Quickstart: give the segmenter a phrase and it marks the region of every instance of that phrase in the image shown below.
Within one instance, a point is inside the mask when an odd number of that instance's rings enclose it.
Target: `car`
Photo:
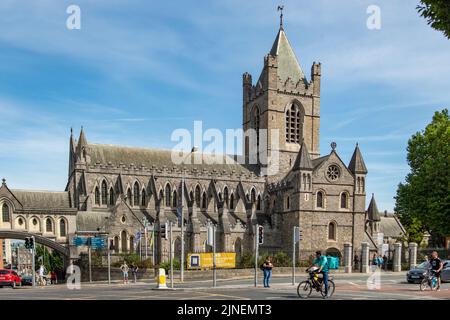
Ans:
[[[408,284],[409,283],[420,283],[426,274],[427,272],[428,262],[422,262],[422,263],[407,272],[407,276],[406,274]],[[441,272],[441,281],[444,282],[450,282],[450,260],[443,260],[443,265],[444,263],[443,269]]]
[[[22,286],[32,286],[33,282],[33,280],[32,275],[24,275],[20,278],[22,278],[21,283]]]
[[[16,271],[8,269],[0,269],[0,289],[4,286],[9,286],[13,288],[14,288],[21,285],[21,278],[17,273]]]
[[[450,282],[450,260],[444,260],[443,263],[443,270],[441,272],[441,281],[444,282]]]

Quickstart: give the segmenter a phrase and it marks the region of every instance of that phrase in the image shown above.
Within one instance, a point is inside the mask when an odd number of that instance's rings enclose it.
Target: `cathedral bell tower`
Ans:
[[[269,159],[278,152],[279,157],[273,156],[273,160],[278,162],[279,174],[285,173],[292,168],[303,140],[309,151],[311,159],[319,157],[320,97],[321,63],[313,63],[311,70],[311,80],[308,81],[289,42],[284,29],[281,14],[280,21],[280,27],[269,54],[265,56],[263,69],[257,81],[253,83],[252,76],[247,72],[243,74],[243,130],[254,129],[262,132],[267,128],[267,134],[259,134],[256,139],[250,139],[246,136],[243,142],[246,159],[252,158],[252,152],[266,153]],[[268,164],[260,162],[258,157],[259,166],[263,169]],[[275,130],[278,134],[270,133]]]

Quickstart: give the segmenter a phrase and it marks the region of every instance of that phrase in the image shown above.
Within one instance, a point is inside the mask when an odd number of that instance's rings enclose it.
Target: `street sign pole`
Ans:
[[[92,268],[91,253],[92,249],[91,248],[91,244],[90,242],[88,247],[89,263],[89,282],[92,282]]]
[[[155,228],[156,222],[153,223],[152,234],[152,248],[153,262],[153,266],[157,265],[156,264],[155,255],[156,257],[156,245],[155,232]]]
[[[108,238],[108,244],[107,242],[108,249],[107,254],[108,252],[108,284],[111,284],[111,256],[110,249],[111,251],[110,244],[110,238]]]
[[[34,288],[36,284],[36,280],[35,263],[35,241],[34,236],[31,236],[33,245],[31,249],[32,255],[32,284]]]
[[[257,287],[257,281],[258,263],[258,255],[259,243],[258,238],[259,234],[259,226],[260,225],[256,224],[255,235],[254,234],[255,242],[255,260],[254,279],[254,286]]]
[[[296,228],[294,225],[293,232],[293,240],[292,257],[292,285],[295,285],[295,255],[296,237]]]
[[[216,227],[217,226],[213,225],[213,287],[216,287]]]
[[[181,197],[182,195],[181,204],[181,247],[180,268],[180,281],[184,283],[184,258],[185,254],[184,249],[184,215],[183,211],[184,207],[184,189],[185,185],[184,170],[183,172],[182,186]]]
[[[174,287],[173,282],[173,266],[172,249],[172,223],[170,220],[169,225],[169,230],[170,228],[169,235],[169,248],[170,266],[170,272],[171,284],[171,288],[173,288]]]

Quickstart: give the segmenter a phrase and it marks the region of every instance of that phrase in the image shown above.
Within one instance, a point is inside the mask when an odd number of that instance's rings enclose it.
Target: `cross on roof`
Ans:
[[[283,15],[284,5],[280,5],[282,6],[278,6],[277,11],[281,11],[280,18],[280,29],[283,29]]]

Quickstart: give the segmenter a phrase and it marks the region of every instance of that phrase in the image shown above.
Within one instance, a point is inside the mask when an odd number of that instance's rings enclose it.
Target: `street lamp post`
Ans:
[[[180,281],[184,283],[184,265],[185,255],[184,234],[184,199],[185,177],[185,171],[183,170],[182,184],[182,188],[181,197],[182,195],[181,204],[181,242],[180,273]],[[195,145],[191,150],[191,152],[186,156],[184,160],[199,149]]]

